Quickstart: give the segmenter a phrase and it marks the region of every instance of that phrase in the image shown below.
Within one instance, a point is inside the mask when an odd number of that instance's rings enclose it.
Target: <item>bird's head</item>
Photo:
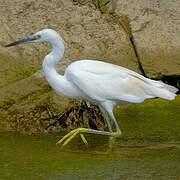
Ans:
[[[60,37],[57,32],[51,29],[44,29],[32,35],[26,37],[22,39],[16,41],[12,43],[5,45],[5,47],[8,47],[22,44],[29,43],[45,42],[51,42],[55,41],[58,37]]]

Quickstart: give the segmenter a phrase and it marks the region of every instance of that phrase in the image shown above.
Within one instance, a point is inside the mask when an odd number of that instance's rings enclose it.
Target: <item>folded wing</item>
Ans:
[[[148,98],[159,97],[167,99],[174,99],[177,88],[166,84],[162,82],[149,79],[135,72],[120,66],[115,65],[99,61],[89,60],[83,60],[81,61],[77,61],[69,66],[68,67],[65,73],[67,79],[77,86],[82,92],[92,99],[99,101],[113,100],[120,101],[125,101],[137,103],[141,102]]]

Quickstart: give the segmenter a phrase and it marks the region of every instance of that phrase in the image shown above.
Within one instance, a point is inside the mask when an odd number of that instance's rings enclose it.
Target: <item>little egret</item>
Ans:
[[[163,98],[169,100],[173,100],[175,97],[178,89],[162,82],[149,79],[133,71],[120,66],[96,60],[79,60],[72,63],[66,68],[64,75],[61,75],[56,71],[55,66],[62,58],[64,53],[64,47],[63,40],[59,34],[55,31],[51,29],[44,29],[32,35],[25,38],[9,44],[4,47],[8,47],[17,45],[25,43],[29,43],[46,42],[52,44],[52,50],[49,54],[45,56],[43,63],[43,70],[46,78],[51,87],[59,94],[72,98],[81,98],[87,100],[91,102],[95,102],[100,108],[103,114],[108,127],[109,131],[102,131],[86,128],[78,128],[71,131],[60,140],[56,143],[63,146],[67,145],[78,133],[86,145],[87,141],[83,134],[88,133],[106,135],[110,137],[110,142],[112,142],[113,138],[117,137],[121,135],[121,131],[115,117],[113,113],[113,109],[117,103],[124,101],[132,103],[142,103],[146,99],[157,97]]]

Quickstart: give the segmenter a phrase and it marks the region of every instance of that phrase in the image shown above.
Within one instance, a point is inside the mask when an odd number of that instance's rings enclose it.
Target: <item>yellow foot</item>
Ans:
[[[85,145],[89,144],[88,143],[83,134],[81,134],[87,131],[87,129],[85,128],[78,128],[76,129],[71,131],[67,134],[55,144],[59,144],[63,143],[62,146],[63,147],[67,145],[77,134],[80,134],[80,136]]]
[[[85,144],[87,145],[88,143],[83,134],[81,133],[86,133],[97,134],[110,136],[110,147],[112,146],[111,144],[113,144],[113,138],[115,138],[121,135],[121,133],[119,129],[117,132],[113,132],[101,131],[92,129],[82,128],[78,128],[76,129],[71,131],[67,134],[55,144],[61,144],[62,142],[62,147],[66,146],[77,134],[80,134],[80,136],[82,140],[84,143]]]

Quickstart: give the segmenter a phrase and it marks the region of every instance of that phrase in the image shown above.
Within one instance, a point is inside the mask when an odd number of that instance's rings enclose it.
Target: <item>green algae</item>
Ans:
[[[180,141],[180,105],[180,96],[176,96],[176,100],[170,101],[159,99],[154,99],[143,102],[145,103],[135,105],[131,104],[126,106],[118,106],[115,111],[116,116],[119,121],[119,123],[123,132],[121,139],[127,140],[133,140],[143,142],[144,142],[148,141],[153,142]]]
[[[114,145],[114,151],[110,153],[105,153],[108,148],[108,138],[100,135],[86,135],[89,145],[88,147],[84,146],[78,137],[73,140],[66,148],[62,149],[54,144],[65,134],[38,135],[34,136],[21,135],[13,132],[0,132],[0,139],[1,144],[0,149],[0,179],[8,179],[12,180],[21,179],[46,180],[67,179],[89,179],[87,180],[95,179],[99,180],[120,179],[180,179],[180,117],[179,113],[180,97],[177,97],[175,101],[166,101],[158,99],[151,100],[139,105],[129,105],[117,107],[115,111],[116,116],[119,121],[123,133],[121,137],[117,139]]]
[[[16,69],[12,70],[14,71],[9,71],[7,75],[6,76],[6,80],[10,83],[17,81],[21,79],[27,78],[28,77],[34,74],[37,70],[37,68],[29,66],[23,65],[20,66]]]
[[[0,133],[0,139],[1,143],[0,150],[0,179],[10,179],[14,180],[19,179],[31,179],[35,180],[46,179],[50,180],[59,179],[103,179],[121,179],[119,178],[128,179],[178,179],[180,176],[180,148],[176,147],[152,148],[120,148],[114,152],[107,154],[104,151],[101,141],[94,141],[94,148],[83,148],[80,144],[80,142],[77,142],[75,150],[72,145],[65,149],[61,149],[60,147],[55,145],[55,143],[58,139],[57,135],[41,136],[25,136],[12,133]],[[101,143],[101,154],[99,147],[97,153],[96,149]]]
[[[10,56],[10,54],[3,54],[1,51],[0,55],[1,71],[0,75],[0,79],[1,85],[0,83],[0,88],[2,88],[8,85],[21,79],[27,78],[28,77],[34,74],[38,69],[38,68],[32,65],[30,65],[27,63],[27,59],[26,61],[22,58],[24,57],[15,58]]]

